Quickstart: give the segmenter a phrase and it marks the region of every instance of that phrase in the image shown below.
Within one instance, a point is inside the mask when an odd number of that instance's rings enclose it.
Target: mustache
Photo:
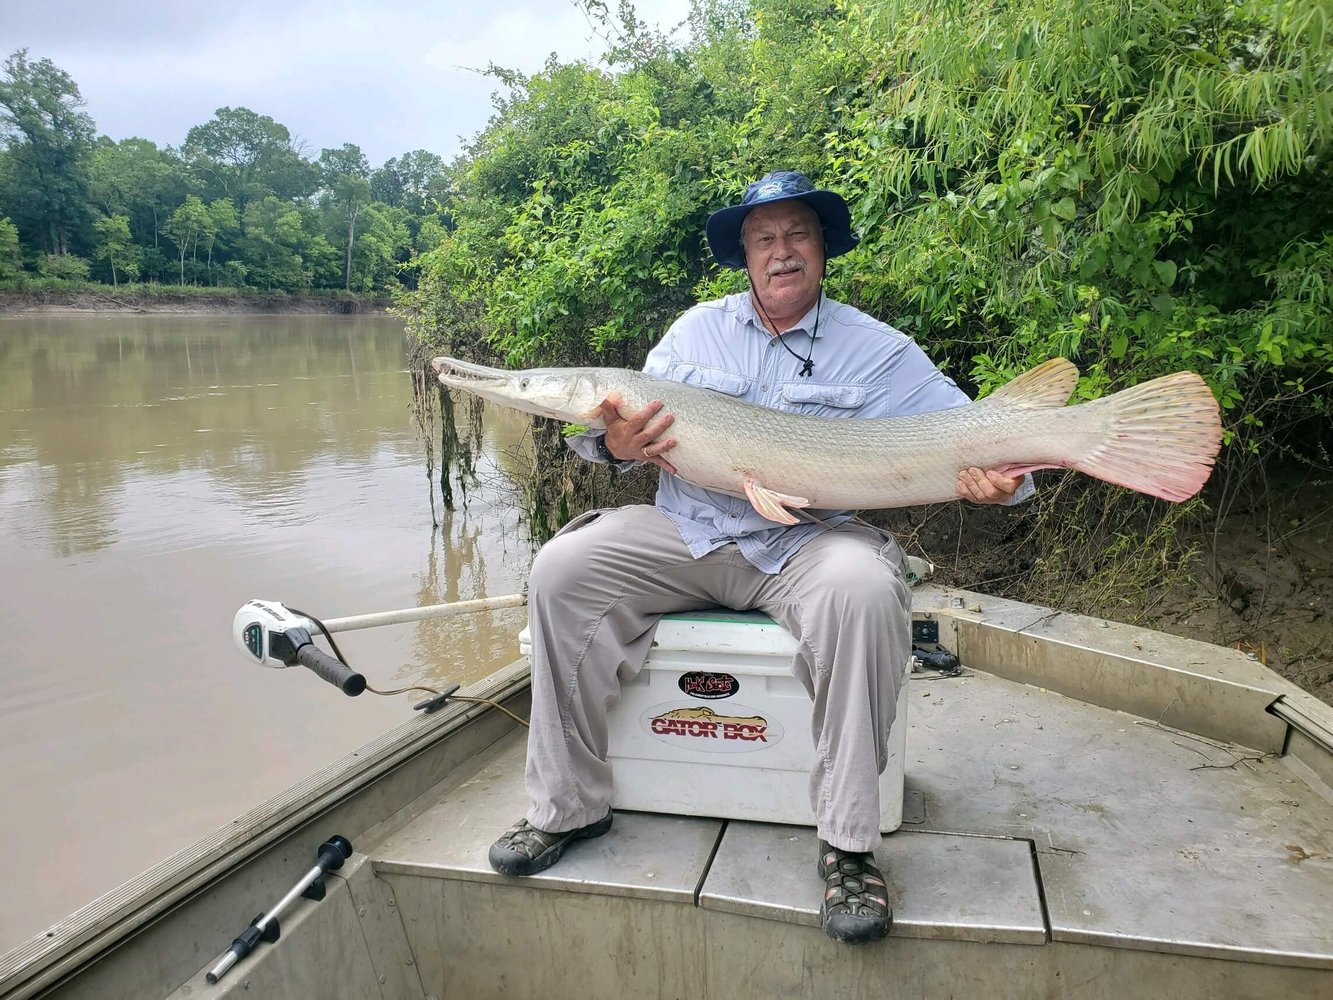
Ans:
[[[800,261],[789,261],[773,265],[765,271],[766,276],[772,276],[787,273],[794,271],[805,271],[806,267],[805,263]]]

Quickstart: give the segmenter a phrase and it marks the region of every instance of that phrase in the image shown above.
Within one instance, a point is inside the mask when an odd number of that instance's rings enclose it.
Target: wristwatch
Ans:
[[[614,465],[619,464],[622,460],[618,458],[611,452],[606,443],[605,435],[596,437],[596,448],[599,456],[607,462]]]

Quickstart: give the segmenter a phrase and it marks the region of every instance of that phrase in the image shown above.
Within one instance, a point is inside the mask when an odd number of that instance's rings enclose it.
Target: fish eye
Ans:
[[[522,378],[519,383],[519,387],[520,391],[525,391],[529,385],[530,379],[526,378]]]

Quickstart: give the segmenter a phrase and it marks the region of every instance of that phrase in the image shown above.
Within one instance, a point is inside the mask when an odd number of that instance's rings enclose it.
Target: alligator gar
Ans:
[[[527,413],[602,428],[601,404],[608,400],[628,414],[657,399],[676,418],[668,433],[679,442],[667,455],[680,477],[696,485],[747,499],[763,516],[778,523],[797,524],[792,508],[857,509],[900,507],[957,500],[956,480],[965,468],[994,469],[1009,477],[1046,468],[1073,468],[1094,477],[1170,501],[1181,501],[1198,493],[1210,474],[1222,437],[1218,405],[1206,383],[1195,372],[1177,372],[1092,401],[1068,406],[1079,372],[1069,360],[1052,358],[980,400],[950,409],[912,415],[870,419],[811,416],[759,406],[710,390],[623,368],[552,368],[509,371],[438,357],[433,362],[443,384]]]

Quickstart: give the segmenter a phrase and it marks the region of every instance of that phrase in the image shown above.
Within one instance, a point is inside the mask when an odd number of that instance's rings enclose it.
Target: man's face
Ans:
[[[816,213],[802,201],[792,200],[758,206],[746,216],[742,232],[747,268],[764,310],[775,320],[793,322],[812,307],[817,299],[824,268],[824,247],[823,234]]]

